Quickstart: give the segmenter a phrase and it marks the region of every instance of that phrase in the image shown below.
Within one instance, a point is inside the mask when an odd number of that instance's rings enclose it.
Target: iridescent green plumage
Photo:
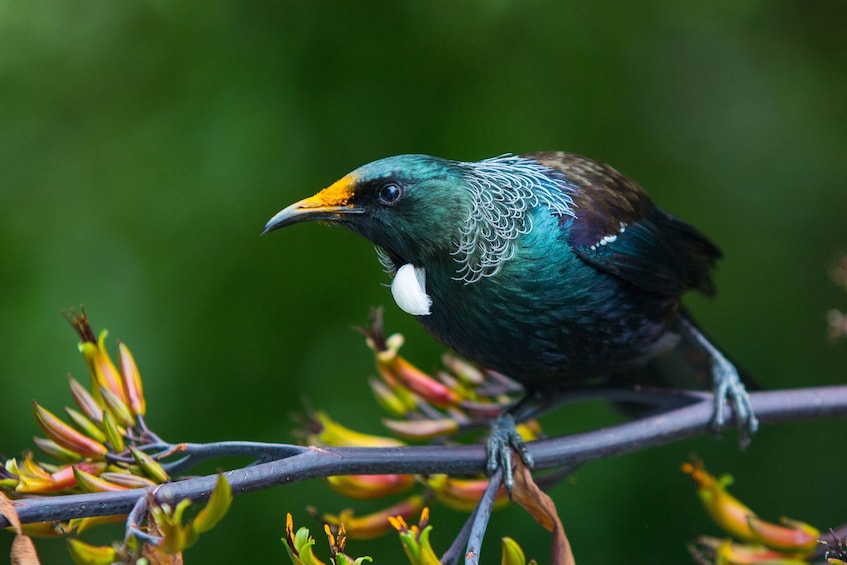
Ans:
[[[266,231],[308,219],[336,221],[374,242],[389,273],[399,272],[393,287],[400,306],[413,313],[434,336],[469,359],[514,378],[531,391],[563,390],[614,381],[640,379],[651,372],[679,372],[679,359],[690,360],[688,371],[701,377],[711,375],[721,396],[716,402],[716,416],[722,417],[723,395],[731,398],[738,420],[752,433],[757,425],[736,370],[690,323],[680,305],[681,296],[690,289],[712,294],[711,269],[721,253],[710,241],[689,225],[657,208],[638,185],[605,164],[580,156],[556,151],[518,156],[508,155],[473,163],[453,161],[422,155],[403,155],[379,160],[357,169],[321,193],[287,207],[268,222]]]

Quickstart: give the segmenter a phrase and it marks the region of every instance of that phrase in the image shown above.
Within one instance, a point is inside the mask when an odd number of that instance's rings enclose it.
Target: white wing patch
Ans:
[[[619,224],[620,228],[618,233],[614,234],[606,235],[603,237],[596,243],[590,246],[591,251],[596,251],[604,246],[608,244],[614,243],[617,239],[619,235],[623,234],[626,230],[626,224],[620,222]]]
[[[401,309],[412,315],[429,315],[432,299],[426,292],[426,270],[422,267],[416,267],[411,264],[405,264],[398,269],[391,284],[391,290],[394,300]]]
[[[506,155],[477,162],[460,163],[467,172],[465,180],[474,204],[461,230],[457,247],[452,253],[459,266],[455,279],[469,284],[497,273],[504,262],[512,258],[515,252],[514,242],[520,235],[529,233],[532,229],[532,222],[528,212],[540,205],[546,205],[553,215],[575,217],[573,200],[570,194],[574,189],[566,180],[555,174],[552,169],[533,160],[510,155]]]

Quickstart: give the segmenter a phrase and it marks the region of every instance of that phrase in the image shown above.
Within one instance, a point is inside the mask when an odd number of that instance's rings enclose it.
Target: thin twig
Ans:
[[[123,546],[125,549],[129,537],[129,533],[139,531],[144,520],[148,509],[148,496],[140,497],[139,498],[128,515],[126,521],[126,527],[127,535],[123,542]]]
[[[466,549],[479,507],[478,504],[467,518],[462,528],[454,539],[447,551],[443,554],[440,560],[442,565],[454,565],[458,563]]]
[[[493,508],[497,494],[503,482],[504,472],[502,468],[498,468],[491,476],[489,483],[476,507],[472,527],[467,544],[467,548],[465,554],[465,565],[478,565],[484,536]]]
[[[236,456],[253,458],[256,463],[263,463],[286,458],[304,452],[308,447],[286,444],[279,444],[243,441],[225,441],[205,444],[193,443],[187,443],[175,444],[172,448],[161,454],[161,458],[179,454],[187,455],[175,462],[162,465],[171,474],[179,472],[210,459]]]

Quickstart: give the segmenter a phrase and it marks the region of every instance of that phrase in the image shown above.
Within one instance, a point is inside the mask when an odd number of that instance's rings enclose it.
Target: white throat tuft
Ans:
[[[398,268],[391,285],[392,295],[397,305],[404,311],[413,315],[429,315],[432,299],[426,292],[426,270],[408,263]]]

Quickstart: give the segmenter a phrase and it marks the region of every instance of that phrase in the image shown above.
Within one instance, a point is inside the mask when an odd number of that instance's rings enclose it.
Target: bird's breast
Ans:
[[[501,372],[528,385],[538,387],[567,387],[636,363],[663,334],[676,304],[674,300],[649,294],[592,267],[578,258],[565,243],[555,240],[556,245],[542,246],[528,237],[509,261],[505,262],[497,273],[469,284],[456,278],[455,264],[450,261],[438,261],[426,266],[426,292],[432,300],[429,314],[417,319],[441,341],[472,361]]]

